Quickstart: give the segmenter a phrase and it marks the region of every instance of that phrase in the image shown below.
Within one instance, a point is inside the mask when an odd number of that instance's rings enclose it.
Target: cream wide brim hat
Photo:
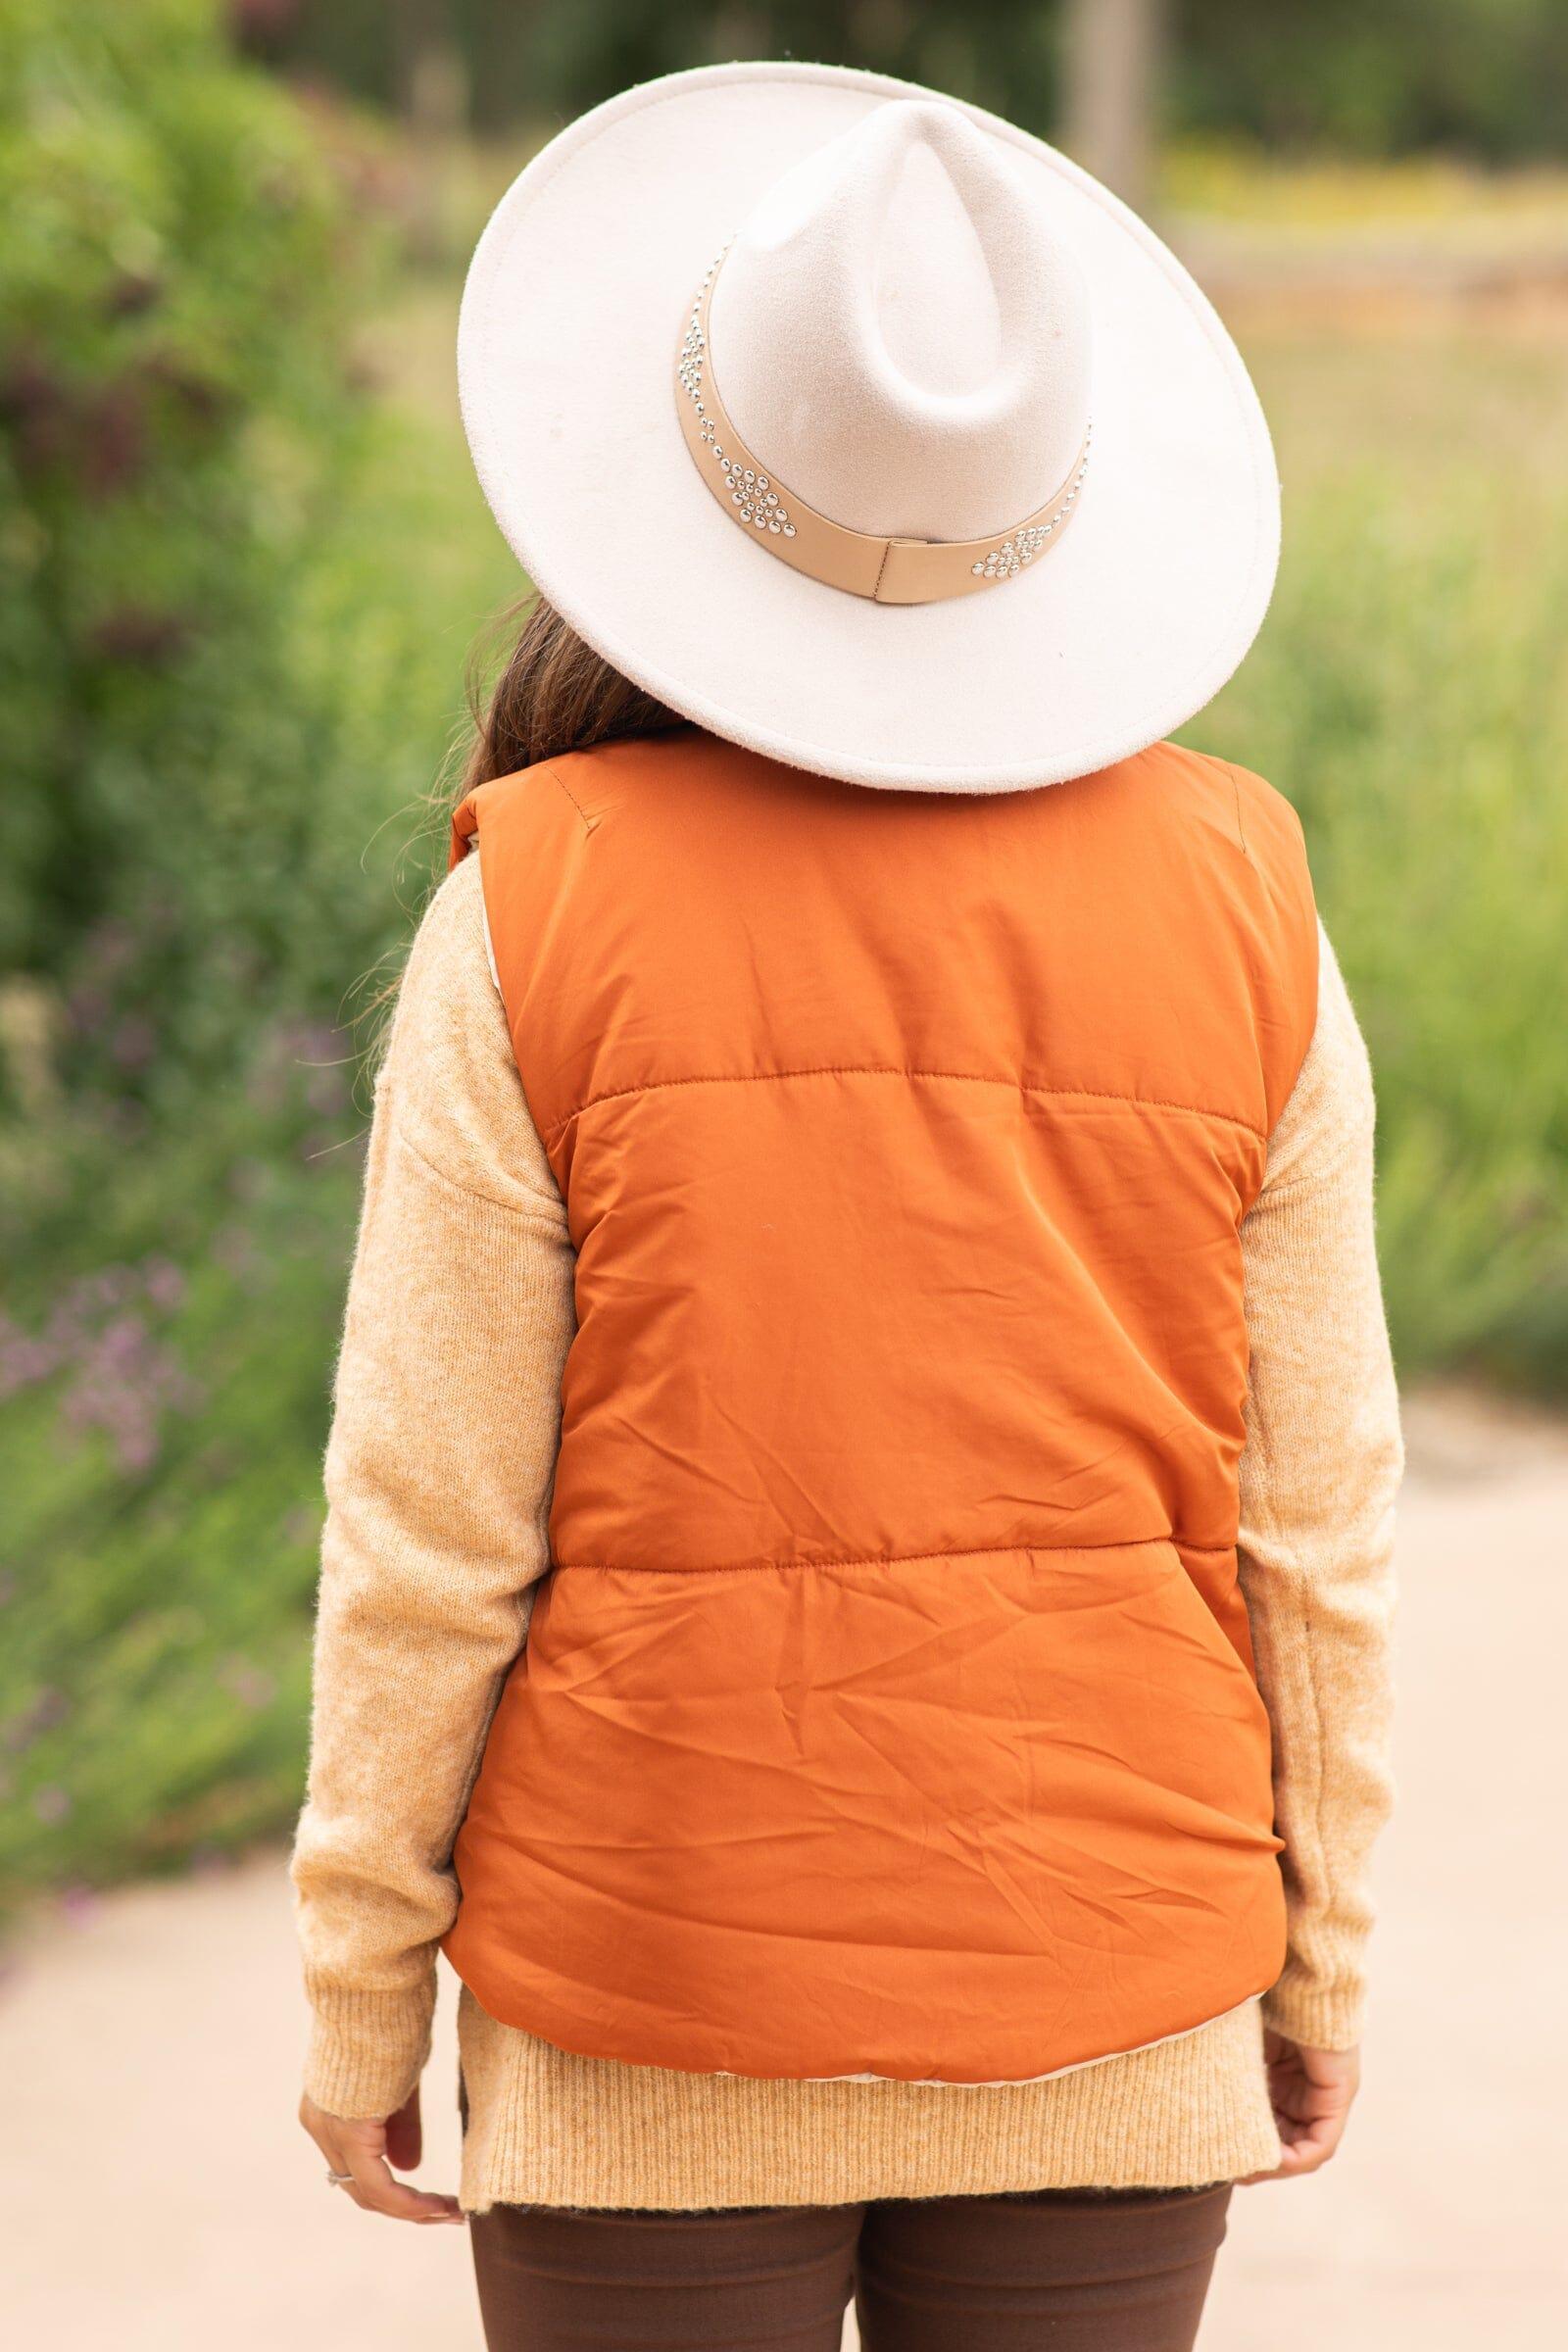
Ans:
[[[1198,712],[1230,677],[1262,623],[1278,564],[1279,488],[1266,420],[1236,346],[1187,270],[1126,206],[1052,147],[985,112],[872,74],[784,63],[739,64],[676,74],[624,92],[557,135],[503,197],[475,251],[458,331],[462,412],[481,485],[505,536],[535,585],[596,652],[680,715],[771,759],[860,785],[952,792],[1010,791],[1091,773],[1156,742]],[[745,521],[702,470],[715,437],[694,350],[754,456],[784,497],[849,531],[940,541],[997,538],[958,568],[976,591],[890,605],[798,569],[800,542]]]

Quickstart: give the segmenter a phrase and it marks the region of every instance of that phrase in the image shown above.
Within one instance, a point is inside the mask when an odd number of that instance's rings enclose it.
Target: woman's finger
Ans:
[[[365,2210],[398,2220],[421,2224],[462,2222],[462,2211],[455,2197],[417,2190],[396,2180],[379,2146],[368,2144],[364,2139],[343,2139],[341,2164],[333,2169],[349,2171],[352,2177],[342,2191]],[[384,2146],[384,2130],[375,2128]]]
[[[390,2165],[398,2172],[408,2172],[416,2169],[421,2161],[422,2140],[419,2093],[417,2085],[402,2108],[386,2119],[386,2136],[384,2153]]]
[[[1315,2130],[1293,2138],[1282,2138],[1280,2161],[1274,2168],[1241,2177],[1235,2185],[1244,2186],[1299,2177],[1322,2168],[1335,2152],[1341,2135],[1338,2132],[1320,2133]]]
[[[1336,2152],[1344,2134],[1348,2112],[1341,2108],[1332,2112],[1319,2114],[1297,2126],[1287,2126],[1282,2141],[1282,2158],[1279,2170],[1280,2177],[1296,2177],[1320,2169]]]

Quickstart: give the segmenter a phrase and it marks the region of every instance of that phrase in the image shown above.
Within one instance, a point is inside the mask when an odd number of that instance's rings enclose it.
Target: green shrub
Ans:
[[[398,876],[398,851],[441,754],[457,700],[463,636],[502,570],[492,534],[468,534],[461,570],[438,560],[452,481],[429,438],[367,396],[355,349],[367,302],[379,290],[373,149],[232,60],[210,0],[0,0],[0,1243],[10,1274],[0,1337],[6,1558],[0,1594],[0,1898],[61,1877],[104,1878],[277,1827],[297,1801],[321,1444],[363,1129],[344,993],[402,933],[424,875]]]
[[[1321,906],[1369,1040],[1379,1088],[1380,1250],[1400,1376],[1461,1372],[1568,1396],[1568,1088],[1563,1087],[1563,945],[1568,936],[1568,484],[1554,358],[1535,366],[1529,345],[1331,343],[1293,336],[1263,357],[1288,485],[1286,550],[1274,611],[1239,678],[1188,731],[1193,740],[1263,772],[1290,794],[1303,816]]]
[[[348,335],[368,292],[367,238],[305,116],[256,74],[235,70],[206,0],[5,0],[0,70],[0,199],[9,227],[0,250],[0,747],[11,787],[0,802],[0,957],[8,971],[39,975],[60,995],[62,1079],[140,1103],[223,1070],[262,1004],[320,994],[375,932],[367,893],[344,935],[342,875],[386,810],[385,750],[356,777],[353,728],[374,648],[357,631],[354,673],[338,696],[353,525],[363,524],[376,431],[352,379]]]

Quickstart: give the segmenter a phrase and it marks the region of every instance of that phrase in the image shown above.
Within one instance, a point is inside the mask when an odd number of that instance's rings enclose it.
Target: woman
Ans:
[[[1236,666],[1263,617],[1277,558],[1278,496],[1265,426],[1237,352],[1182,268],[1114,201],[1046,147],[991,118],[860,74],[751,65],[672,77],[605,106],[547,147],[504,200],[474,261],[459,338],[465,416],[486,495],[542,594],[482,722],[453,828],[454,869],[420,926],[381,1075],[330,1449],[312,1787],[295,1863],[315,2032],[302,2120],[352,2202],[419,2223],[469,2218],[490,2345],[836,2343],[851,2283],[870,2349],[1191,2345],[1234,2182],[1311,2171],[1336,2149],[1356,2083],[1370,1843],[1387,1810],[1389,1538],[1400,1445],[1371,1238],[1371,1081],[1288,805],[1258,779],[1167,742]],[[439,1942],[459,1972],[466,2131],[462,2201],[409,2187]]]

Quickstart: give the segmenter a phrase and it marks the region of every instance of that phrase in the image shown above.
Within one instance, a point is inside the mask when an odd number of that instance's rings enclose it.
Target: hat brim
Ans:
[[[971,106],[962,109],[1031,180],[1086,274],[1092,299],[1094,463],[1073,525],[1044,561],[987,592],[921,606],[885,608],[795,572],[734,527],[699,477],[679,425],[673,370],[679,332],[704,270],[770,183],[791,165],[888,100],[933,93],[870,74],[802,64],[737,64],[677,74],[632,89],[581,118],[538,155],[501,201],[474,255],[461,310],[458,362],[463,416],[482,488],[505,536],[535,584],[588,643],[635,682],[695,723],[778,760],[868,786],[969,792],[1026,788],[1095,771],[1160,739],[1200,710],[1234,671],[1262,623],[1278,564],[1280,490],[1265,418],[1236,346],[1191,275],[1142,221],[1102,186],[1047,144]]]

